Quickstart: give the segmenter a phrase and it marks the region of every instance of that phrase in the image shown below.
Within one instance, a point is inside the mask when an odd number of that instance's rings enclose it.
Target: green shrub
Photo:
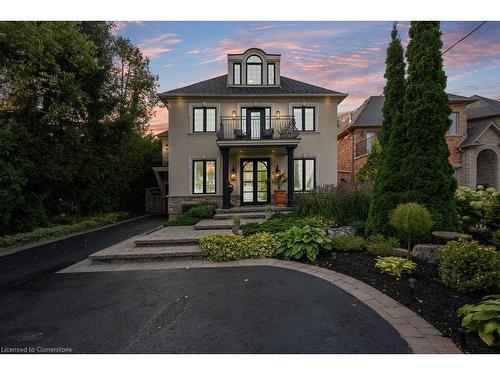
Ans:
[[[260,233],[247,237],[243,237],[239,235],[231,234],[212,233],[202,237],[199,242],[200,248],[207,253],[208,259],[212,261],[228,261],[249,258],[261,258],[273,256],[275,253],[276,244],[275,237],[269,233]]]
[[[494,232],[493,231],[492,240],[493,244],[498,248],[496,249],[500,249],[500,229],[499,229]]]
[[[189,215],[179,215],[179,216],[164,223],[164,227],[171,226],[189,226],[194,225],[200,221],[201,219],[197,217],[187,216]]]
[[[470,231],[479,231],[487,229],[497,229],[500,224],[500,193],[493,188],[489,188],[485,190],[482,186],[478,186],[476,190],[461,185],[456,191],[454,196],[458,215],[459,223],[463,230]]]
[[[364,235],[365,233],[366,225],[366,221],[362,220],[356,220],[351,223],[350,224],[351,227],[355,229],[356,233],[360,235]]]
[[[21,233],[0,237],[0,249],[17,247],[36,242],[43,241],[86,230],[105,225],[114,223],[126,218],[130,215],[125,212],[114,212],[112,213],[108,213],[100,214],[85,218],[80,218],[81,221],[73,224],[57,225],[50,227],[36,229],[30,232]],[[74,222],[76,218],[70,219]]]
[[[390,212],[390,225],[395,228],[395,229],[402,240],[406,240],[408,244],[408,251],[411,255],[412,241],[415,241],[419,238],[428,235],[432,227],[432,222],[431,215],[427,209],[424,206],[417,203],[408,203],[406,204],[399,204],[395,209]]]
[[[500,254],[495,251],[494,247],[482,246],[478,242],[461,239],[457,241],[450,241],[438,254],[440,262],[439,271],[441,281],[446,285],[464,293],[482,290],[489,290],[500,286]]]
[[[199,207],[202,206],[209,206],[207,205],[213,206],[214,210],[215,208],[216,210],[217,206],[215,203],[207,202],[201,202],[199,203],[195,203],[183,204],[181,207],[181,213],[183,214],[192,209],[193,208]]]
[[[313,227],[306,225],[305,227],[301,228],[295,226],[288,230],[282,233],[278,233],[276,236],[277,246],[276,254],[283,254],[285,259],[299,259],[305,256],[310,260],[314,261],[320,250],[331,250],[331,241],[325,234],[324,230],[319,228]]]
[[[377,255],[386,256],[392,255],[393,249],[399,246],[399,241],[396,239],[391,237],[387,238],[380,234],[376,234],[371,236],[367,239],[366,244],[367,251],[371,254]]]
[[[294,226],[303,227],[307,225],[314,227],[325,227],[334,224],[330,221],[320,217],[300,217],[294,214],[290,214],[276,213],[268,220],[261,223],[249,223],[242,226],[242,233],[246,236],[261,232],[277,233],[286,231],[287,230]]]
[[[314,191],[298,194],[296,196],[294,212],[299,216],[321,216],[329,219],[333,219],[338,225],[348,225],[355,221],[359,220],[363,221],[367,220],[371,197],[371,191],[367,186],[359,185],[353,186],[347,185],[333,186],[325,185],[327,186],[317,187]]]
[[[490,346],[500,342],[500,295],[491,295],[483,298],[479,304],[475,305],[466,304],[458,310],[458,316],[463,317],[462,322],[462,327],[464,327],[470,332],[476,332],[485,343]]]
[[[390,256],[388,257],[378,257],[376,262],[375,267],[379,269],[384,273],[386,273],[396,277],[397,278],[401,278],[402,272],[409,273],[416,269],[416,263],[402,257]]]
[[[365,249],[365,241],[362,237],[356,236],[341,236],[331,239],[333,249],[338,251],[345,252],[363,252]]]
[[[216,206],[212,204],[202,204],[204,205],[200,205],[193,207],[192,207],[186,211],[183,215],[203,219],[208,219],[212,218],[215,214],[216,212]]]

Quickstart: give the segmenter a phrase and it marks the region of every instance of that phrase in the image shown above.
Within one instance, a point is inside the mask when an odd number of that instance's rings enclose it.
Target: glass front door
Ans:
[[[241,159],[241,205],[250,204],[265,204],[270,202],[270,159]]]

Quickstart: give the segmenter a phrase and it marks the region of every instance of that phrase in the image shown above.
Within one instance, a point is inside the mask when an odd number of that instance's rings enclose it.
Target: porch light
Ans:
[[[276,176],[277,175],[281,174],[281,172],[278,165],[276,165],[276,168],[274,172]]]
[[[230,179],[231,181],[235,181],[236,179],[236,171],[234,166],[234,164],[230,173]]]
[[[236,116],[236,111],[233,110],[232,113],[232,117],[235,118]]]
[[[280,118],[280,111],[276,111],[276,117],[279,118]]]

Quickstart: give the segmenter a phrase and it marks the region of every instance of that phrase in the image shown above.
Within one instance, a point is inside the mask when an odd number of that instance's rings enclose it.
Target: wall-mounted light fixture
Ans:
[[[235,181],[236,179],[236,171],[234,166],[234,164],[230,173],[230,179],[231,181]]]
[[[280,118],[280,111],[276,111],[276,117],[279,118]]]
[[[236,111],[233,110],[232,113],[232,117],[235,118],[236,116]]]
[[[276,176],[277,175],[281,174],[281,172],[278,165],[277,164],[274,172]]]

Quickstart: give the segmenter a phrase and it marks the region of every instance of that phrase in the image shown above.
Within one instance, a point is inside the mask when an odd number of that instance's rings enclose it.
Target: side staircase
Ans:
[[[236,207],[229,209],[217,209],[216,214],[213,219],[202,220],[193,226],[182,226],[164,227],[144,235],[140,235],[102,250],[89,256],[91,263],[116,263],[139,262],[155,262],[198,259],[203,259],[207,256],[198,246],[198,239],[209,233],[231,233],[234,217],[238,215],[241,219],[241,225],[252,222],[261,222],[266,220],[266,212],[264,207]],[[290,212],[288,207],[274,207],[277,212]]]

